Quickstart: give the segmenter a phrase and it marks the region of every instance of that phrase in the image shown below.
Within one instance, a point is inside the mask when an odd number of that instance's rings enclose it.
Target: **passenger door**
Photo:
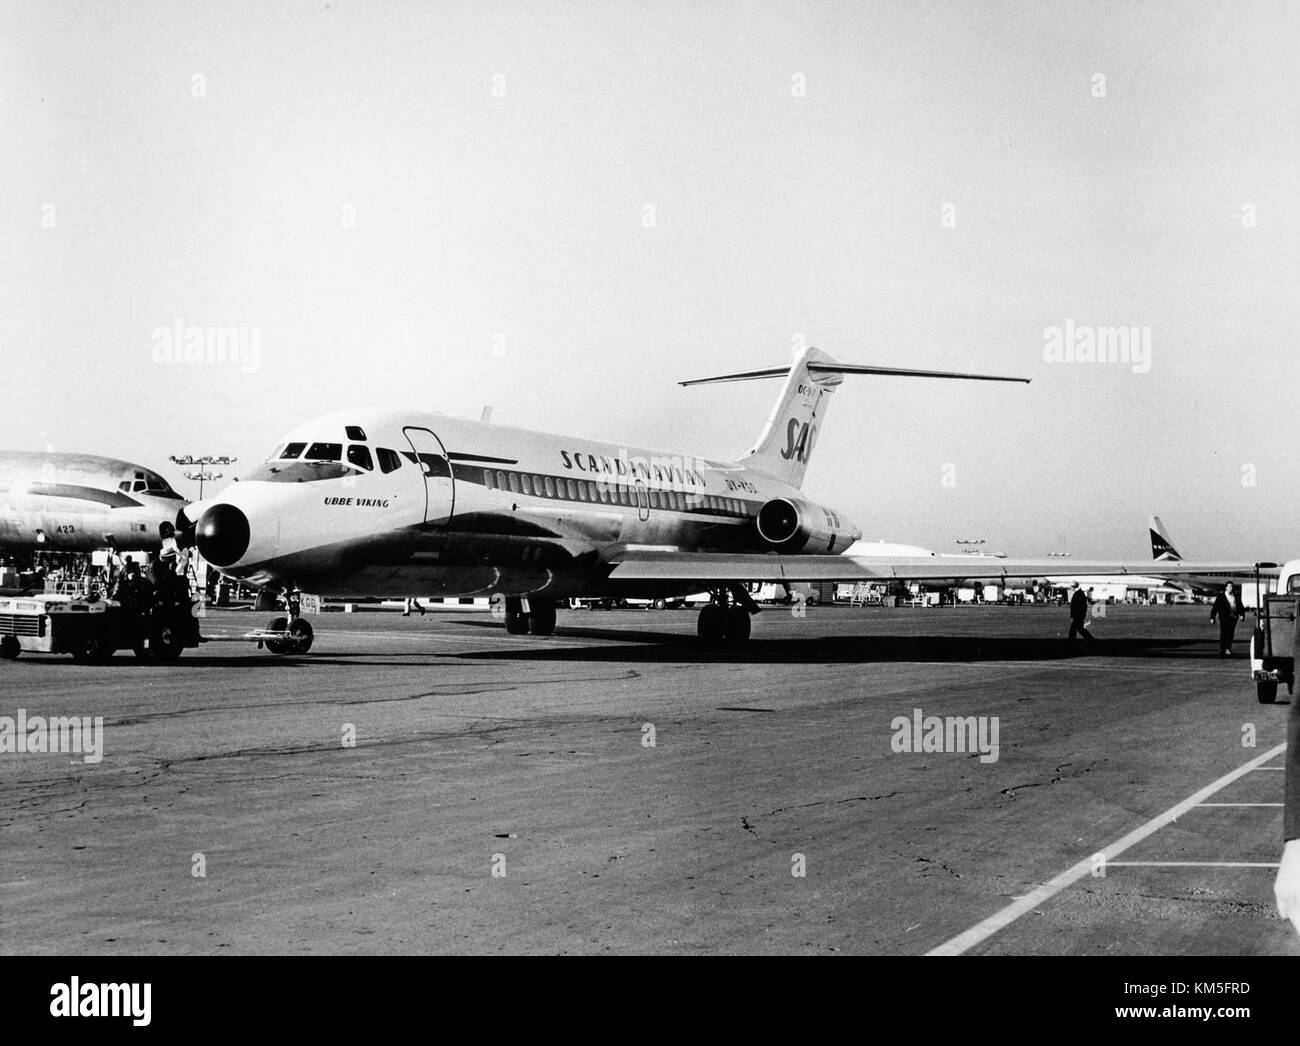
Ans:
[[[455,491],[451,467],[446,451],[438,437],[430,430],[419,427],[405,427],[403,431],[415,455],[415,462],[423,472],[426,496],[424,518],[427,524],[446,525],[453,515]]]

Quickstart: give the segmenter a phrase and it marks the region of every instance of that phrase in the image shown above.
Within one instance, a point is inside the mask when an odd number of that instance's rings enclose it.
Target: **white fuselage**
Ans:
[[[755,525],[760,507],[773,499],[790,499],[816,520],[818,545],[802,551],[837,555],[860,536],[855,524],[837,512],[808,504],[798,488],[741,465],[477,422],[426,412],[357,410],[322,417],[291,432],[262,467],[191,510],[201,552],[225,573],[259,586],[298,588],[339,596],[402,595],[658,595],[697,591],[698,582],[614,585],[608,581],[610,553],[633,545],[687,550],[763,552],[767,548]]]
[[[30,452],[4,452],[0,454],[0,547],[15,549],[83,552],[110,546],[138,550],[154,550],[160,547],[159,524],[172,523],[185,503],[157,473],[129,462],[91,455]]]

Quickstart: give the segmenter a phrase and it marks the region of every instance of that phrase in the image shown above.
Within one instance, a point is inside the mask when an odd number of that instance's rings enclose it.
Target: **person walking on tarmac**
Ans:
[[[1246,613],[1239,596],[1235,593],[1233,583],[1225,584],[1223,592],[1216,597],[1210,616],[1211,623],[1218,619],[1220,634],[1220,657],[1232,657],[1232,646],[1237,620]]]
[[[1085,626],[1090,604],[1088,597],[1080,587],[1078,582],[1074,582],[1072,586],[1072,593],[1069,605],[1070,609],[1071,623],[1068,636],[1069,640],[1074,640],[1076,633],[1081,634],[1090,643],[1095,639]]]

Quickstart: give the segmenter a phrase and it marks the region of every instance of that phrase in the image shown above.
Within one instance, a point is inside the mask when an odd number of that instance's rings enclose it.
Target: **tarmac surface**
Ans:
[[[510,636],[486,611],[317,615],[315,648],[305,657],[275,657],[237,638],[272,615],[212,611],[201,624],[212,641],[169,666],[138,662],[128,653],[97,667],[39,654],[0,664],[0,716],[103,716],[104,757],[92,766],[76,755],[0,754],[0,951],[7,954],[262,953],[769,953],[1300,954],[1300,939],[1275,911],[1271,889],[1280,847],[1286,704],[1257,704],[1240,628],[1237,659],[1220,660],[1206,607],[1113,608],[1093,625],[1098,645],[1067,644],[1061,608],[816,608],[799,617],[783,607],[763,611],[748,647],[709,652],[697,645],[694,611],[562,611],[555,637]],[[998,751],[896,751],[918,708],[923,717],[997,717]]]

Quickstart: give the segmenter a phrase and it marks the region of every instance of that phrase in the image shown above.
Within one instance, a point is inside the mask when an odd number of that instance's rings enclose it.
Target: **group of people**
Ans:
[[[1218,622],[1220,657],[1231,657],[1235,631],[1239,619],[1245,616],[1246,610],[1233,584],[1229,582],[1216,597],[1211,610],[1210,623]],[[1086,627],[1089,610],[1092,604],[1091,595],[1093,590],[1089,589],[1086,594],[1076,581],[1072,586],[1069,604],[1071,622],[1068,637],[1071,641],[1081,634],[1090,644],[1095,638]]]
[[[176,571],[171,563],[159,557],[151,557],[146,573],[142,571],[139,565],[128,557],[112,588],[110,597],[125,607],[143,610],[158,605],[188,604],[191,599],[190,586],[187,578]]]
[[[106,570],[111,598],[125,607],[144,610],[160,605],[188,605],[191,601],[191,590],[187,574],[190,550],[179,547],[171,524],[165,522],[160,526],[161,548],[159,553],[149,553],[144,569],[129,556],[122,557],[110,546]]]

